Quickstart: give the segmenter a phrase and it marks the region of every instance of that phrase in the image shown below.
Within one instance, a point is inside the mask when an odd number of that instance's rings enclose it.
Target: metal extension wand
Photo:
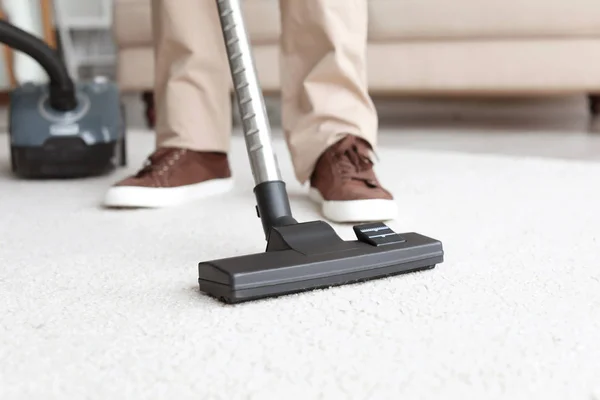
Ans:
[[[264,99],[256,71],[247,31],[245,25],[239,0],[216,0],[228,60],[236,98],[242,122],[245,141],[255,183],[254,191],[257,201],[257,212],[262,221],[264,233],[268,237],[271,227],[296,223],[292,216],[285,184],[282,180],[276,155],[272,146],[271,129],[266,110]]]

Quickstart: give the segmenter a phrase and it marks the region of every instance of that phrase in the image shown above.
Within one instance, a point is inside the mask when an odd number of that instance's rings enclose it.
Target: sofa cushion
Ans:
[[[114,0],[113,17],[113,30],[116,41],[120,48],[152,45],[152,31],[151,0]],[[278,0],[243,0],[242,6],[248,31],[252,42],[258,44],[276,42],[279,36],[280,28]]]
[[[517,38],[526,39],[562,37],[600,37],[600,12],[595,12],[598,0],[457,0],[450,1],[437,0],[369,0],[369,35],[371,41],[470,39],[488,39]],[[152,44],[151,27],[151,0],[114,0],[114,28],[116,41],[120,47],[144,46]],[[242,5],[246,22],[252,42],[257,44],[276,43],[280,34],[279,0],[243,0]]]
[[[440,0],[369,0],[370,21],[369,26],[370,40],[374,41],[434,39],[465,39],[472,38],[483,39],[516,38],[589,37],[600,37],[600,12],[598,12],[598,0],[454,0],[450,1]]]

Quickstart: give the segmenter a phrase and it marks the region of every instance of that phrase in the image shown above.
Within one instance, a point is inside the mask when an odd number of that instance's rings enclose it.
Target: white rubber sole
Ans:
[[[234,185],[233,178],[215,179],[201,183],[172,188],[159,188],[124,186],[111,187],[106,194],[103,204],[107,207],[122,208],[158,208],[171,207],[225,193],[231,190]]]
[[[394,200],[378,199],[344,201],[325,201],[318,190],[314,188],[309,188],[309,198],[316,203],[321,205],[323,215],[332,222],[345,223],[360,222],[382,222],[394,219],[398,216],[397,206]]]

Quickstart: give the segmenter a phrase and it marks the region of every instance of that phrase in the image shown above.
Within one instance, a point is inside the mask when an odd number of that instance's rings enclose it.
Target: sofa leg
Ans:
[[[589,132],[595,134],[600,132],[600,94],[589,94],[588,97],[589,110],[591,114],[589,122]]]
[[[590,94],[588,97],[589,106],[592,116],[597,117],[600,115],[600,94]]]
[[[154,95],[152,91],[146,91],[142,93],[142,99],[144,103],[145,107],[145,114],[147,126],[150,128],[154,128],[155,124],[155,108]]]

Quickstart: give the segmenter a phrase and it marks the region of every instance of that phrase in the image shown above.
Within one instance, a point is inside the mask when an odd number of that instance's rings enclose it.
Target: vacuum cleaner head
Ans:
[[[382,223],[365,224],[353,226],[357,240],[343,241],[330,225],[322,221],[315,221],[272,228],[266,252],[199,263],[199,285],[202,292],[223,302],[231,304],[268,297],[272,297],[382,278],[400,274],[434,268],[439,263],[443,262],[443,249],[440,241],[415,233],[398,234]]]
[[[119,166],[126,165],[126,150],[124,113],[118,89],[114,83],[106,79],[98,78],[90,82],[75,84],[76,107],[68,111],[55,110],[50,104],[48,86],[29,83],[15,89],[11,94],[9,127],[12,172],[23,178],[74,178],[104,174]]]

